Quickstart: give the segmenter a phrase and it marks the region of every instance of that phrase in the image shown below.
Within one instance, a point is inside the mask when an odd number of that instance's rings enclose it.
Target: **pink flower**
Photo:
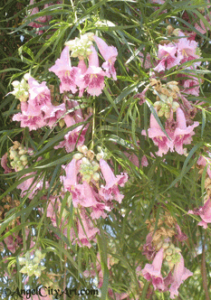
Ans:
[[[26,110],[26,105],[23,107],[25,112],[27,112],[32,116],[38,116],[42,113],[40,112],[45,112],[51,104],[51,96],[50,91],[46,85],[46,82],[42,82],[40,85],[34,78],[30,77],[28,81],[29,87],[29,95],[28,106]]]
[[[178,65],[180,62],[180,58],[178,57],[176,57],[177,47],[171,44],[167,44],[169,45],[159,45],[158,53],[158,57],[160,60],[159,64],[153,69],[158,72],[159,72],[167,70],[173,67]]]
[[[173,299],[177,296],[179,295],[178,289],[183,282],[185,280],[194,274],[191,271],[184,267],[184,260],[181,254],[180,255],[180,262],[176,263],[174,270],[174,272],[171,281],[169,281],[169,282],[173,281],[169,289],[170,294],[170,298]]]
[[[187,238],[187,235],[182,232],[180,227],[177,223],[175,226],[175,227],[177,231],[177,235],[174,237],[181,242],[187,240],[188,236]]]
[[[17,121],[21,122],[21,127],[28,127],[30,131],[33,130],[38,130],[36,129],[41,128],[47,125],[44,119],[44,114],[41,114],[37,116],[33,116],[27,111],[23,111],[23,113],[19,113],[14,115],[12,119],[13,121]]]
[[[31,199],[36,195],[38,191],[43,189],[43,183],[44,185],[43,179],[38,178],[34,183],[35,176],[32,177],[27,179],[18,185],[17,188],[22,190],[20,191],[22,191],[20,196],[23,197],[28,193],[28,198]],[[32,172],[32,173],[25,174],[21,179],[25,177],[27,177],[31,175],[36,175],[36,172]],[[45,184],[45,188],[47,189],[49,185],[47,181]]]
[[[128,179],[128,177],[126,173],[123,173],[120,175],[115,176],[113,172],[108,164],[105,160],[101,159],[100,160],[100,165],[101,171],[103,175],[106,182],[106,184],[105,186],[101,186],[99,193],[106,201],[115,199],[117,201],[120,203],[123,201],[121,200],[125,197],[119,191],[118,187],[116,186],[120,185],[122,187],[124,186]]]
[[[62,104],[55,106],[51,104],[51,106],[48,106],[48,107],[45,112],[45,116],[44,119],[49,127],[52,128],[55,126],[57,121],[63,116],[66,111],[65,105],[63,102]]]
[[[199,96],[199,91],[200,87],[198,78],[197,78],[193,76],[189,76],[187,76],[192,78],[190,79],[188,79],[183,81],[183,85],[185,89],[183,92],[187,94],[193,95],[195,96]]]
[[[156,250],[154,246],[152,244],[152,239],[153,233],[149,233],[146,238],[146,242],[143,246],[143,250],[142,254],[145,255],[148,260],[152,260],[155,256]]]
[[[186,38],[180,38],[177,44],[178,50],[178,57],[180,57],[181,61],[180,63],[183,63],[187,61],[199,58],[199,55],[196,54],[196,51],[198,44],[196,41],[190,40]],[[200,61],[199,64],[197,62],[197,65],[199,65],[202,63]]]
[[[148,162],[147,157],[144,155],[141,160],[141,163],[142,167],[147,167],[149,163]]]
[[[198,226],[202,226],[205,230],[208,226],[206,225],[209,223],[211,223],[211,202],[209,198],[205,203],[203,207],[202,205],[199,209],[195,209],[194,211],[190,210],[187,212],[190,214],[192,214],[199,215],[201,218],[203,220],[198,223]]]
[[[79,218],[77,222],[78,233],[78,237],[77,242],[78,240],[79,245],[83,245],[88,247],[90,248],[91,246],[90,241],[96,242],[96,234],[99,233],[99,229],[94,227],[93,223],[92,222],[88,216],[87,217],[86,213],[84,209],[81,209],[80,211],[80,215],[81,221]]]
[[[198,126],[199,124],[198,122],[194,122],[193,125],[187,127],[186,125],[186,121],[185,116],[181,108],[178,108],[176,112],[177,120],[177,128],[175,129],[174,136],[174,143],[175,149],[180,155],[184,154],[183,144],[190,144],[192,140],[192,136],[196,133],[193,132],[194,128]]]
[[[10,235],[4,239],[4,241],[7,247],[10,252],[15,253],[20,244],[22,244],[22,239],[16,234],[14,233]]]
[[[146,264],[144,268],[141,272],[144,278],[148,281],[152,281],[153,286],[155,290],[158,289],[163,291],[164,289],[164,282],[163,278],[161,274],[161,268],[162,266],[164,249],[162,248],[161,248],[156,255],[152,263],[153,264]]]
[[[65,147],[66,151],[69,153],[73,151],[74,151],[77,142],[77,146],[81,146],[84,144],[85,140],[85,135],[87,130],[87,126],[84,127],[81,125],[68,132],[64,137],[64,141],[60,142],[59,145],[55,146],[54,149],[57,149]],[[74,118],[69,115],[66,115],[64,118],[67,127],[70,127],[76,124]]]
[[[1,161],[1,165],[4,170],[4,174],[6,174],[12,172],[12,169],[7,166],[8,158],[8,154],[6,153],[2,156]]]
[[[116,71],[114,67],[114,64],[116,60],[117,54],[118,56],[117,48],[113,46],[108,46],[105,42],[105,41],[100,38],[96,36],[94,36],[94,39],[99,49],[101,54],[105,60],[105,61],[107,61],[102,64],[102,68],[106,71],[106,76],[108,77],[112,76],[114,80],[117,80],[116,73]]]
[[[61,82],[60,85],[60,93],[62,93],[66,91],[70,91],[74,94],[77,90],[76,85],[76,78],[78,74],[78,69],[77,67],[73,67],[72,68],[69,53],[69,49],[67,45],[63,50],[59,59],[57,59],[55,65],[50,68],[49,71],[54,72],[59,78]]]
[[[147,53],[146,57],[144,60],[144,55],[141,51],[138,55],[140,56],[140,59],[142,63],[142,67],[146,69],[152,68],[151,59],[151,57],[149,53]]]
[[[87,88],[87,93],[93,96],[98,96],[101,94],[104,87],[105,86],[104,81],[104,76],[106,76],[106,74],[99,66],[99,62],[98,55],[94,47],[93,46],[91,47],[92,51],[91,55],[89,57],[89,67],[85,73],[79,77],[77,84],[81,91],[82,90]]]
[[[202,156],[201,155],[197,162],[198,165],[202,165],[203,167],[207,166],[207,173],[210,178],[211,178],[211,159],[207,157],[206,158]]]
[[[173,141],[168,139],[168,138],[164,132],[162,131],[160,126],[154,117],[153,114],[151,114],[150,119],[150,128],[148,128],[148,134],[149,138],[151,138],[156,146],[158,146],[159,149],[157,153],[156,151],[156,155],[160,156],[164,156],[162,155],[165,154],[170,150],[171,151],[173,151]],[[171,139],[172,137],[172,135],[170,131],[166,129],[166,131],[170,137]],[[142,130],[142,135],[146,136],[147,135],[145,130]]]

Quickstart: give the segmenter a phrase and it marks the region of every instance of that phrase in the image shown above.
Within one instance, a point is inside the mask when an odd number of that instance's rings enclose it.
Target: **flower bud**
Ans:
[[[169,262],[173,259],[172,258],[171,256],[166,256],[166,258],[165,258],[167,262]]]
[[[95,155],[95,154],[92,150],[88,150],[87,155],[87,157],[91,160],[93,160]]]
[[[171,256],[173,252],[172,249],[169,248],[165,250],[165,252],[167,256]]]
[[[22,149],[20,150],[19,151],[19,155],[23,155],[27,153],[28,152],[23,149]]]
[[[173,111],[175,112],[179,107],[180,106],[179,103],[175,102],[173,102],[172,107]]]
[[[76,160],[81,160],[79,159],[83,158],[83,154],[81,153],[77,153],[73,155],[73,158]]]
[[[158,116],[161,117],[165,114],[164,113],[163,109],[160,109],[157,113]]]
[[[102,160],[104,158],[104,154],[102,153],[98,153],[96,156],[96,158],[99,162],[101,158]]]
[[[95,181],[99,181],[100,179],[100,174],[96,172],[95,174],[94,172],[93,178]]]
[[[162,248],[165,249],[167,249],[169,247],[169,243],[163,243],[163,244]]]
[[[82,152],[85,156],[87,154],[88,150],[87,146],[83,145],[82,147],[81,145],[81,151],[79,152]]]
[[[83,157],[82,160],[83,164],[90,165],[90,161],[85,157]]]
[[[27,155],[22,155],[20,158],[21,161],[27,161]]]

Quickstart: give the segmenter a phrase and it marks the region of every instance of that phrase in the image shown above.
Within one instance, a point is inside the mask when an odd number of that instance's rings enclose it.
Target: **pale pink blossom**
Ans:
[[[141,160],[141,163],[142,167],[147,167],[149,164],[146,156],[144,155]]]
[[[100,159],[100,165],[101,171],[106,182],[106,185],[104,186],[102,185],[100,189],[99,194],[107,201],[111,200],[115,200],[121,203],[123,198],[124,198],[124,195],[121,194],[119,190],[118,185],[122,187],[124,186],[128,179],[128,175],[125,173],[123,173],[120,175],[115,176],[112,170],[106,161],[102,159]]]
[[[145,255],[148,260],[152,260],[155,256],[156,252],[156,250],[152,243],[152,239],[153,233],[149,233],[146,237],[146,242],[143,246],[143,250],[142,254]]]
[[[208,226],[207,223],[211,223],[211,203],[210,199],[208,199],[203,206],[199,207],[198,209],[194,209],[194,211],[190,210],[187,212],[190,214],[199,215],[201,218],[203,220],[198,223],[198,226],[202,226],[205,230]]]
[[[50,128],[54,128],[52,127],[56,126],[56,122],[63,116],[66,111],[65,105],[63,102],[62,104],[55,106],[51,104],[46,110],[45,113],[44,119],[48,127],[49,126]]]
[[[179,294],[178,290],[181,284],[188,278],[194,274],[184,266],[184,260],[181,254],[179,254],[180,256],[180,260],[179,262],[175,264],[174,273],[173,271],[172,279],[168,282],[172,282],[170,288],[168,289],[170,293],[170,298],[172,299],[176,298],[174,297],[179,295]],[[167,285],[167,282],[166,283]]]
[[[178,65],[180,62],[180,58],[176,56],[177,51],[177,47],[171,44],[167,44],[169,45],[159,45],[158,50],[158,58],[160,61],[156,67],[153,69],[158,72],[159,72],[167,70],[173,67]]]
[[[207,157],[200,156],[198,160],[197,159],[197,164],[202,166],[205,167],[207,166],[207,173],[210,178],[211,178],[211,159]]]
[[[55,65],[50,68],[49,71],[54,72],[59,78],[61,82],[60,85],[60,93],[62,93],[66,91],[71,91],[72,93],[76,93],[77,89],[76,84],[76,79],[78,75],[78,71],[79,71],[77,67],[72,67],[71,64],[68,45],[66,46],[61,53],[61,54],[60,58],[56,60]]]
[[[12,172],[12,169],[7,166],[8,160],[8,154],[6,153],[2,156],[1,161],[1,165],[4,170],[4,174],[6,174]]]
[[[144,278],[148,281],[152,281],[153,286],[155,290],[158,289],[163,291],[164,289],[164,281],[161,272],[161,268],[162,266],[164,249],[162,247],[157,253],[153,260],[152,264],[146,264],[144,268],[141,272]]]
[[[102,68],[106,71],[106,76],[108,77],[112,76],[114,80],[117,80],[115,67],[114,66],[115,61],[118,54],[117,48],[113,46],[108,46],[105,42],[105,41],[100,38],[96,36],[94,36],[94,39],[99,49],[101,54],[105,60],[105,61],[107,61],[102,64]]]
[[[176,152],[183,156],[184,153],[183,144],[190,144],[192,140],[192,136],[195,134],[194,129],[196,127],[199,125],[199,122],[194,122],[193,125],[189,126],[186,125],[186,119],[184,113],[181,108],[178,108],[176,112],[177,120],[177,127],[174,132],[174,145]]]
[[[188,236],[187,238],[187,235],[182,232],[180,226],[177,224],[175,224],[176,232],[177,230],[177,235],[174,237],[181,242],[187,240]]]
[[[44,119],[44,113],[41,114],[37,116],[32,116],[31,113],[23,111],[23,113],[19,113],[14,115],[12,119],[13,121],[17,121],[21,122],[20,126],[23,127],[21,128],[28,127],[30,131],[35,130],[39,129],[37,128],[41,128],[47,125]]]
[[[99,229],[95,227],[94,227],[93,223],[89,217],[87,215],[85,211],[85,209],[81,209],[80,212],[80,219],[78,219],[77,224],[77,228],[78,232],[77,233],[78,237],[77,240],[79,244],[79,245],[84,246],[91,247],[90,241],[96,242],[96,234],[99,233]]]
[[[196,50],[198,46],[198,44],[196,41],[190,40],[187,38],[180,38],[177,44],[178,57],[179,57],[181,61],[180,63],[183,63],[187,61],[199,58],[199,55],[196,54]],[[199,62],[199,66],[201,63],[202,62]],[[197,64],[198,66],[198,63]]]
[[[78,78],[78,80],[77,84],[80,90],[82,91],[87,88],[87,93],[93,96],[98,96],[101,94],[104,87],[105,86],[104,81],[104,76],[106,76],[106,74],[99,66],[99,60],[98,55],[94,47],[93,46],[91,47],[92,51],[92,52],[89,57],[89,66],[85,73]]]
[[[171,151],[173,151],[173,141],[168,139],[168,138],[164,132],[162,131],[160,126],[156,120],[153,114],[151,114],[150,119],[150,128],[148,128],[148,134],[149,138],[151,138],[156,146],[158,146],[158,152],[156,152],[156,155],[160,156],[164,156],[162,155],[165,154],[170,150]],[[166,129],[166,131],[170,138],[172,138],[173,137],[170,131]],[[145,130],[142,130],[142,135],[146,136],[147,135]]]

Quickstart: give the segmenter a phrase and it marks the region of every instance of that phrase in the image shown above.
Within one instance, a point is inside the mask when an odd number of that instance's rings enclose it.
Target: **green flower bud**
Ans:
[[[172,249],[169,248],[165,250],[166,255],[171,256],[173,253]]]
[[[165,249],[167,249],[169,247],[169,243],[163,243],[163,244],[162,248]]]
[[[77,153],[72,157],[76,160],[81,160],[79,159],[83,158],[83,154],[81,153]]]
[[[172,256],[166,256],[166,258],[165,258],[167,262],[170,262],[172,260]]]
[[[100,174],[98,173],[94,173],[93,178],[95,181],[99,181],[100,179]]]
[[[19,151],[19,155],[23,155],[27,153],[27,151],[23,149],[22,149],[20,150]]]
[[[180,106],[179,103],[175,102],[173,102],[172,107],[173,111],[175,112],[179,107]]]
[[[158,116],[161,117],[165,114],[164,113],[163,109],[160,109],[157,113]]]
[[[23,161],[27,161],[27,155],[22,155],[21,157],[20,155],[20,160]]]

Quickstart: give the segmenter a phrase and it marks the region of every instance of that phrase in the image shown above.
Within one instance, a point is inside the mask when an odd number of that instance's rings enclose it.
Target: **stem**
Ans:
[[[63,290],[65,290],[66,286],[66,267],[67,257],[65,254],[64,259],[64,279],[63,286]],[[66,300],[66,293],[64,293],[64,300]]]
[[[91,148],[89,149],[93,149],[94,147],[94,142],[95,128],[95,116],[96,108],[95,99],[94,101],[93,108],[93,112],[92,127],[92,137]]]
[[[207,279],[206,265],[205,248],[205,238],[204,238],[202,246],[202,259],[201,266],[202,282],[205,293],[205,296],[206,300],[210,300],[208,288]]]

